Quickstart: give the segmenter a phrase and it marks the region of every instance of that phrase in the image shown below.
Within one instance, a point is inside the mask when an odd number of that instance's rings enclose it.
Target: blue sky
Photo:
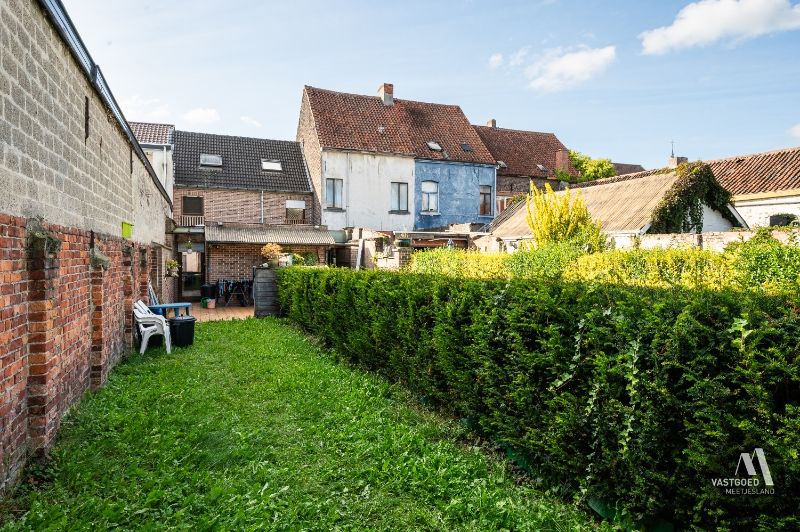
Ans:
[[[395,97],[460,105],[473,124],[496,118],[500,127],[554,132],[567,146],[592,155],[652,167],[664,166],[674,139],[677,155],[707,159],[800,145],[800,3],[794,0],[610,1],[578,0],[373,2],[298,1],[262,2],[63,0],[95,60],[100,65],[129,120],[166,121],[188,130],[294,140],[303,84],[349,92],[373,95],[382,82],[395,83]]]

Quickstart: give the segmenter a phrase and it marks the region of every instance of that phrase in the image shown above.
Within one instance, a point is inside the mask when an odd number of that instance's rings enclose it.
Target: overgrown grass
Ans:
[[[467,429],[418,407],[404,391],[379,378],[337,363],[282,320],[251,320],[198,324],[194,346],[167,354],[162,350],[133,358],[116,369],[104,390],[88,396],[64,421],[51,463],[28,479],[0,509],[0,523],[6,518],[5,529],[191,528],[208,529],[255,528],[280,529],[460,529],[569,530],[595,528],[590,518],[576,508],[541,494],[528,481],[519,485],[504,461],[475,446]]]

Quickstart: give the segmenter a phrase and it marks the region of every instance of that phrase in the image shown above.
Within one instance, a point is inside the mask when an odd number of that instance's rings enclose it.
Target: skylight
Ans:
[[[503,168],[507,168],[507,164],[503,161],[502,160],[498,160],[497,163],[499,167]]]
[[[275,171],[282,171],[282,165],[280,161],[276,160],[262,159],[261,164],[262,170]]]
[[[473,152],[473,150],[472,146],[468,143],[463,143],[462,142],[461,147],[464,152]]]
[[[220,155],[201,153],[200,156],[200,166],[217,167],[222,167],[222,156]]]
[[[437,151],[441,152],[442,148],[440,144],[434,141],[429,141],[428,140],[427,145],[432,151]]]
[[[538,164],[536,165],[539,170],[543,172],[546,172],[547,170],[545,166],[541,164]]]

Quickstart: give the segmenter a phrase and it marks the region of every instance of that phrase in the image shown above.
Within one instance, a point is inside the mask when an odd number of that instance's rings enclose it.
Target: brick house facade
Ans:
[[[75,30],[59,6],[22,0],[10,0],[0,4],[0,35],[4,35],[0,70],[0,99],[3,103],[0,119],[0,186],[6,193],[0,196],[0,436],[0,492],[12,485],[28,457],[49,452],[63,415],[87,390],[103,386],[110,370],[131,347],[131,308],[137,298],[146,298],[148,281],[160,282],[151,278],[157,251],[166,244],[165,223],[171,214],[171,204],[165,191],[112,100],[95,89],[105,83],[86,49],[71,48],[56,29],[75,35]],[[122,239],[123,222],[133,226],[130,238]]]
[[[183,266],[180,295],[184,300],[199,297],[198,283],[213,284],[221,280],[244,281],[252,279],[252,267],[264,263],[259,250],[268,242],[280,244],[285,252],[313,253],[319,262],[325,263],[332,239],[325,228],[319,227],[320,215],[301,147],[297,142],[186,132],[178,130],[174,135],[174,216],[177,226],[174,231],[174,247]],[[192,252],[197,251],[202,254],[192,258],[194,271],[188,272],[187,254],[190,240]]]

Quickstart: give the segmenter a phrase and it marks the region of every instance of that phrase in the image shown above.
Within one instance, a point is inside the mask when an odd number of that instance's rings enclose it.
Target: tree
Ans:
[[[530,192],[526,200],[526,221],[533,236],[536,247],[548,244],[567,242],[586,247],[592,251],[602,250],[605,246],[605,238],[601,232],[601,225],[593,220],[579,192],[575,195],[568,189],[557,194],[547,183],[543,191],[532,185]]]
[[[589,156],[573,150],[569,150],[568,154],[570,160],[573,165],[580,173],[579,182],[589,181],[618,175],[610,159],[593,159]],[[557,178],[569,181],[571,176],[561,171],[557,171]]]

